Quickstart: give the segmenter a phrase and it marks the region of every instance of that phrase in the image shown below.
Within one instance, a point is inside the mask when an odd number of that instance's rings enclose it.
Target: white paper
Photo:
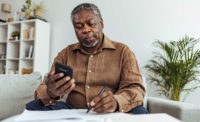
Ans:
[[[19,117],[14,120],[17,121],[44,121],[53,122],[57,121],[62,122],[84,122],[88,121],[99,122],[104,122],[104,118],[98,117],[100,116],[95,113],[91,112],[87,114],[86,111],[88,110],[84,109],[63,109],[61,110],[42,111],[33,111],[25,110]]]
[[[86,113],[87,110],[85,109],[65,109],[61,110],[43,111],[31,111],[25,110],[19,117],[15,119],[15,121],[26,122],[50,122],[181,122],[173,117],[166,114],[161,113],[157,114],[150,114],[136,115],[124,113],[113,113],[101,114],[97,114],[93,112]]]

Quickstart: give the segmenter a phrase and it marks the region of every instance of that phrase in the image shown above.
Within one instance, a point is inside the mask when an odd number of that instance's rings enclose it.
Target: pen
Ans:
[[[104,87],[100,92],[98,95],[99,95],[105,91],[107,87],[105,85]],[[86,113],[87,113],[95,106],[89,106],[89,107]]]

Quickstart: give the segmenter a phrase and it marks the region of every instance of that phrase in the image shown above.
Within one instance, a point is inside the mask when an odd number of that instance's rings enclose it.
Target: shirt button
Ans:
[[[50,99],[49,103],[51,104],[52,102]]]
[[[123,108],[121,111],[122,112],[124,112]]]
[[[90,55],[90,58],[93,58],[93,55]]]
[[[87,88],[89,89],[90,87],[88,84]]]
[[[87,71],[91,73],[93,71],[89,70]]]

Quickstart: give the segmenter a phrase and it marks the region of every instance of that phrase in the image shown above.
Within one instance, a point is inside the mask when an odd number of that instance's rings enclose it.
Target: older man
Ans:
[[[88,108],[89,106],[93,106],[93,111],[97,113],[105,113],[118,111],[123,112],[131,112],[136,114],[147,113],[145,109],[142,107],[143,103],[143,98],[145,94],[145,90],[142,84],[142,79],[135,56],[129,48],[125,45],[121,43],[110,40],[103,32],[104,24],[99,10],[96,5],[88,3],[83,3],[74,8],[71,14],[72,21],[79,43],[74,44],[70,45],[59,52],[57,56],[54,60],[51,70],[47,78],[36,90],[35,95],[36,100],[31,102],[27,104],[26,108],[32,110],[41,110],[68,109],[72,108],[79,109]],[[67,76],[60,80],[55,82],[56,79],[63,77],[63,73],[56,74],[54,73],[55,67],[55,62],[59,62],[72,67],[74,72],[73,79]],[[69,94],[68,95],[66,102],[60,102],[60,100],[65,94]],[[98,94],[104,86],[108,86],[104,93]]]

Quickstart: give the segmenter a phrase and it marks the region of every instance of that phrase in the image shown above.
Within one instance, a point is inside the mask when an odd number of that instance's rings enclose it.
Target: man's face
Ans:
[[[102,41],[103,33],[103,20],[98,17],[92,10],[82,10],[78,12],[73,16],[73,23],[76,34],[77,37],[82,46],[87,47],[85,48],[90,48],[94,47],[99,43]]]

